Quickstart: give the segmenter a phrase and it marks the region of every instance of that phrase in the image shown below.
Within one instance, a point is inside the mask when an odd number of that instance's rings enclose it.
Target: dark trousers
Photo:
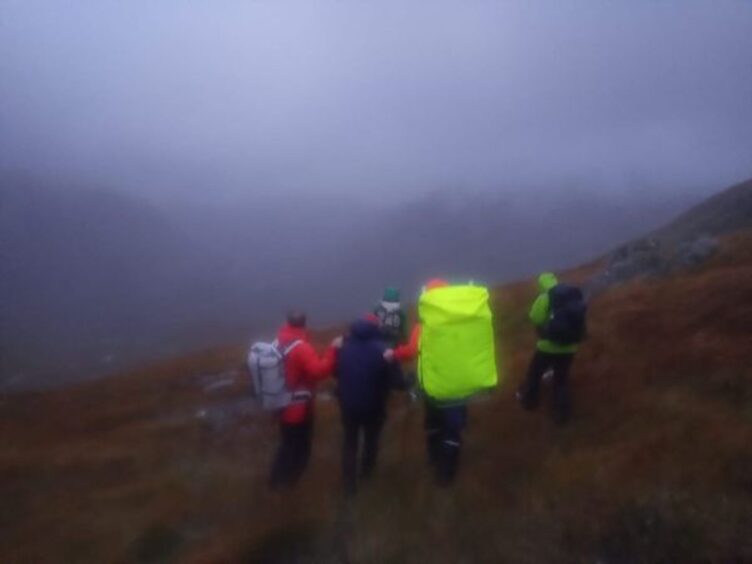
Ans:
[[[294,485],[299,480],[307,466],[310,456],[313,433],[313,419],[309,418],[304,422],[297,424],[280,423],[280,430],[281,440],[272,466],[270,484],[272,488],[279,488]]]
[[[542,377],[549,369],[553,371],[553,412],[555,421],[561,424],[566,423],[571,415],[572,405],[569,387],[569,374],[574,354],[553,354],[536,351],[530,364],[526,380],[523,384],[519,392],[520,401],[525,409],[533,410],[538,407],[540,399],[540,386]]]
[[[363,437],[363,449],[360,469],[362,478],[367,479],[371,476],[376,464],[378,453],[379,440],[384,424],[385,416],[383,410],[371,413],[349,413],[343,410],[342,414],[343,432],[342,469],[345,492],[350,495],[355,493],[357,486],[358,454],[361,433]]]
[[[454,405],[444,405],[438,404],[429,399],[425,405],[425,420],[426,442],[429,460],[434,469],[436,481],[441,485],[450,485],[456,477],[459,467],[462,442],[462,432],[467,422],[467,408],[466,404]]]

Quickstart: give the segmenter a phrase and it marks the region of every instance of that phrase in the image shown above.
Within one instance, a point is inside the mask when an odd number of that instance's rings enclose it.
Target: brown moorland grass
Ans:
[[[497,392],[472,404],[461,477],[453,490],[436,490],[429,478],[423,453],[421,409],[399,394],[392,398],[378,474],[351,504],[339,496],[339,425],[336,407],[330,400],[317,403],[317,430],[311,467],[295,492],[269,493],[264,485],[277,431],[268,416],[230,409],[247,394],[243,380],[213,391],[204,391],[206,383],[242,366],[244,346],[205,351],[118,377],[52,392],[6,396],[0,400],[0,563],[89,562],[326,562],[693,563],[752,562],[752,234],[725,238],[720,253],[704,267],[662,279],[636,281],[603,294],[591,305],[590,334],[574,366],[575,420],[565,429],[554,428],[544,409],[534,415],[522,411],[513,399],[534,343],[525,310],[536,289],[528,281],[499,288],[493,296],[504,381]],[[592,271],[592,267],[564,274],[576,282]],[[320,334],[320,345],[334,333]]]

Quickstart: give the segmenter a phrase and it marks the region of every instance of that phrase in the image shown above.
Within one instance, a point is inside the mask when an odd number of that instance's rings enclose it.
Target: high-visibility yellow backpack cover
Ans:
[[[492,314],[489,305],[489,294],[487,288],[475,286],[449,286],[425,291],[419,299],[418,313],[422,327],[419,348],[419,374],[422,386],[430,398],[438,400],[452,400],[466,398],[480,391],[495,387],[498,382]]]

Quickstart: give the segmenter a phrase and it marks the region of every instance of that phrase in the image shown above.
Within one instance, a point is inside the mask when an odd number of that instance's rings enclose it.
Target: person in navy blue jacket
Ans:
[[[389,363],[384,358],[384,352],[388,348],[378,325],[378,319],[371,314],[352,323],[349,334],[344,340],[336,355],[334,374],[337,381],[338,395],[344,432],[342,458],[343,481],[346,495],[353,495],[357,488],[358,453],[361,433],[363,437],[363,447],[360,476],[364,479],[370,478],[376,465],[379,440],[386,416],[386,406],[390,388],[407,389],[408,385],[398,363]]]

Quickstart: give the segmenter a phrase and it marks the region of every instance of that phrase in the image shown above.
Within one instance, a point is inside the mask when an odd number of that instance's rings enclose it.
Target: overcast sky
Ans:
[[[576,184],[614,190],[640,185],[670,188],[700,186],[719,187],[752,175],[752,2],[748,0],[496,1],[275,0],[223,1],[69,1],[0,0],[0,166],[89,178],[143,193],[196,195],[210,188],[223,197],[268,190],[291,195],[304,191],[400,198],[440,188],[559,188]]]

